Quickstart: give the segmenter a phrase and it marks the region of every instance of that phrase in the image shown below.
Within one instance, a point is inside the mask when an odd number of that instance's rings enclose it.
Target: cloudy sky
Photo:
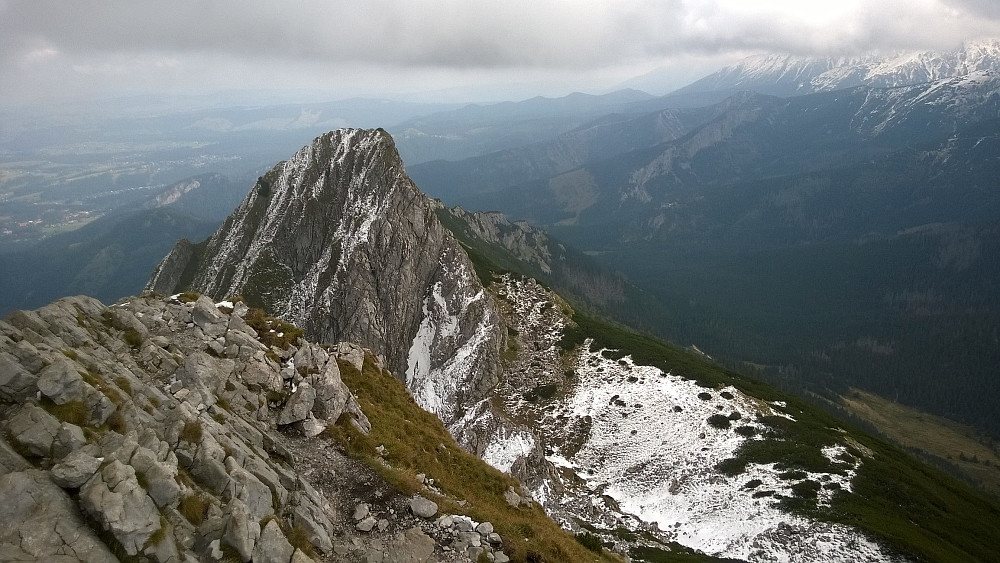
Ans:
[[[195,94],[230,89],[261,89],[292,92],[318,92],[331,96],[396,96],[417,92],[439,92],[430,97],[514,98],[532,93],[558,96],[575,90],[596,92],[653,69],[665,69],[679,86],[751,53],[780,52],[807,55],[852,55],[876,50],[949,49],[966,40],[1000,36],[1000,3],[995,0],[541,0],[288,0],[60,1],[0,0],[0,98],[2,105],[146,93]]]

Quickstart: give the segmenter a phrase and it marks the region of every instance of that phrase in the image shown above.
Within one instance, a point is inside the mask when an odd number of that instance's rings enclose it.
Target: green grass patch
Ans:
[[[253,308],[245,315],[245,320],[250,327],[254,329],[262,343],[269,347],[274,346],[280,349],[285,350],[296,343],[304,333],[303,329],[282,320],[267,315],[263,309]]]
[[[128,343],[130,347],[135,348],[139,348],[142,343],[142,337],[140,333],[134,328],[128,327],[123,332],[123,337],[127,344]]]
[[[588,532],[584,532],[575,534],[575,540],[587,549],[596,553],[601,553],[603,550],[603,545],[600,538]]]
[[[198,443],[202,439],[203,433],[203,426],[201,422],[197,420],[190,420],[185,422],[179,436],[180,440],[181,440],[193,443]]]
[[[530,402],[535,402],[541,399],[547,400],[552,398],[558,389],[558,384],[545,384],[537,386],[523,395],[525,399]]]
[[[348,454],[366,462],[402,493],[408,495],[421,489],[415,478],[417,472],[432,475],[445,497],[434,499],[444,512],[466,514],[479,521],[490,521],[505,540],[505,548],[513,561],[527,561],[531,552],[542,561],[576,561],[611,560],[605,555],[599,556],[588,550],[546,516],[540,507],[511,507],[502,496],[508,487],[520,486],[513,478],[494,469],[459,447],[438,418],[418,407],[404,385],[387,371],[379,369],[372,357],[366,356],[362,373],[347,362],[340,362],[341,377],[358,398],[359,403],[373,426],[368,436],[359,432],[343,417],[326,432],[339,441]],[[468,506],[460,505],[452,499],[468,500]],[[385,446],[384,455],[375,450],[380,444]]]
[[[61,404],[57,404],[47,398],[43,398],[39,401],[39,405],[58,420],[80,426],[84,426],[88,424],[91,413],[89,408],[82,401],[71,401]]]
[[[203,522],[209,506],[209,501],[199,494],[193,493],[183,497],[179,503],[178,510],[189,522],[195,526],[200,526]]]

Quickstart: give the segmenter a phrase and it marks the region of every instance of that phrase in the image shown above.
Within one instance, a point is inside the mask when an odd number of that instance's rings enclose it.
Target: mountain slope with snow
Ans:
[[[925,51],[899,52],[888,55],[873,53],[862,56],[815,58],[775,54],[751,56],[680,89],[676,93],[704,92],[726,90],[751,90],[769,95],[789,96],[836,90],[858,86],[883,87],[903,86],[962,76],[979,72],[1000,72],[1000,40],[969,41],[951,51]]]
[[[249,196],[213,237],[201,244],[181,243],[164,259],[149,286],[159,291],[198,289],[216,297],[241,294],[304,326],[309,336],[330,343],[348,333],[381,355],[418,404],[439,416],[458,443],[495,467],[515,476],[556,521],[574,532],[597,535],[606,546],[641,560],[694,552],[759,561],[779,559],[845,560],[858,556],[885,561],[945,554],[983,553],[992,535],[979,524],[1000,511],[937,473],[900,483],[887,465],[918,474],[920,466],[868,438],[854,434],[806,404],[716,366],[703,357],[655,342],[586,317],[561,297],[530,278],[500,270],[476,249],[512,254],[506,264],[529,263],[541,273],[556,272],[568,254],[543,233],[497,215],[445,210],[418,191],[405,173],[388,135],[381,131],[340,130],[323,136],[261,178]],[[951,488],[946,510],[969,519],[963,533],[948,528],[949,518],[923,509],[941,494],[939,480]],[[892,503],[907,482],[930,487],[912,500],[924,516],[900,515]],[[874,479],[889,479],[881,490],[870,490]],[[461,237],[447,230],[465,224]],[[517,492],[507,502],[521,506]],[[883,520],[870,519],[872,513],[886,513]],[[469,244],[478,235],[485,244]]]

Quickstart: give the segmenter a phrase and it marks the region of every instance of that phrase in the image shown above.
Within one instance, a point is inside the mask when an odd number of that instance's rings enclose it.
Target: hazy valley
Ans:
[[[753,57],[670,94],[655,96],[634,89],[487,105],[354,99],[331,103],[236,106],[190,99],[166,109],[163,100],[121,99],[102,116],[5,115],[0,150],[0,512],[11,527],[0,535],[0,559],[116,561],[731,561],[990,561],[996,557],[1000,460],[996,367],[1000,364],[1000,196],[1000,48],[987,40],[952,51],[847,59]]]

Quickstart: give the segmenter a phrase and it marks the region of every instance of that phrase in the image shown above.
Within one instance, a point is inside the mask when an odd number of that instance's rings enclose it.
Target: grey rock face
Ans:
[[[87,298],[69,298],[35,311],[17,312],[0,323],[0,359],[11,363],[8,381],[25,380],[30,395],[12,387],[0,399],[0,519],[7,527],[0,531],[0,560],[108,560],[109,552],[90,528],[107,529],[126,552],[158,562],[210,560],[229,545],[245,559],[289,561],[294,551],[280,530],[301,527],[319,552],[331,553],[334,515],[329,500],[300,475],[276,425],[280,407],[292,385],[306,383],[303,376],[341,387],[336,352],[300,340],[304,352],[269,349],[237,314],[248,314],[245,306],[224,313],[206,299],[190,303],[150,296],[133,298],[108,309]],[[336,405],[356,423],[368,423],[345,387],[333,389]],[[268,352],[280,354],[282,364],[295,360],[302,371],[276,363]],[[134,346],[125,339],[133,330],[141,336],[141,346]],[[259,541],[259,521],[274,522]],[[313,415],[308,409],[306,418],[325,428]],[[35,384],[40,373],[44,395]],[[220,352],[211,345],[227,342]],[[78,503],[66,493],[78,494]]]
[[[280,528],[275,520],[270,520],[262,531],[261,535],[254,548],[252,556],[252,560],[256,563],[288,563],[292,557],[295,550],[285,537]]]
[[[258,523],[252,517],[247,507],[242,501],[235,499],[229,505],[229,512],[223,537],[223,542],[237,550],[244,562],[250,561],[256,543],[261,533]]]
[[[115,460],[89,480],[80,491],[80,502],[88,514],[111,532],[121,544],[128,554],[133,555],[142,550],[147,541],[160,527],[160,512],[153,501],[137,481],[134,468]]]
[[[118,561],[82,519],[71,498],[53,484],[43,472],[36,470],[0,474],[0,520],[3,524],[0,528],[0,559],[8,561],[42,561],[71,560],[108,563]]]
[[[482,398],[497,382],[503,332],[489,297],[483,293],[468,256],[435,216],[436,205],[408,179],[391,137],[383,130],[345,130],[327,133],[263,176],[240,206],[207,242],[201,260],[193,260],[184,241],[162,262],[147,287],[168,294],[176,290],[177,279],[191,279],[190,288],[220,298],[237,294],[262,304],[281,317],[305,328],[311,338],[321,342],[356,341],[385,357],[391,371],[399,377],[408,372],[407,381],[421,405],[451,422],[458,402]],[[327,398],[320,395],[334,414],[340,401],[336,396]]]

